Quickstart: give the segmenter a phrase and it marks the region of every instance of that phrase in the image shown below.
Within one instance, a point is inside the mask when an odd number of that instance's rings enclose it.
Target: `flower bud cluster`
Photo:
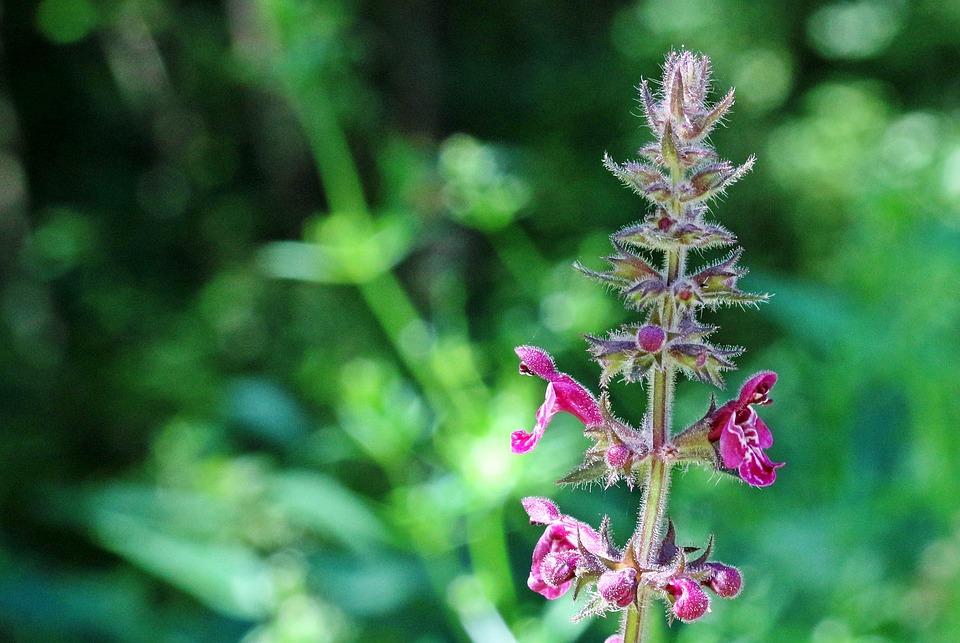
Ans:
[[[712,551],[712,538],[701,555],[694,560],[688,560],[687,555],[698,551],[697,547],[676,547],[674,525],[670,521],[666,535],[660,546],[656,568],[647,573],[651,585],[662,592],[671,606],[672,615],[685,623],[700,618],[710,610],[710,599],[704,588],[708,589],[721,598],[735,598],[740,592],[742,585],[740,570],[722,563],[709,561]]]
[[[700,550],[696,547],[678,547],[675,542],[675,529],[671,521],[653,564],[641,565],[636,560],[633,547],[618,549],[613,544],[609,528],[609,520],[605,517],[598,532],[588,525],[561,513],[554,503],[548,499],[531,497],[522,501],[533,524],[545,525],[545,530],[535,548],[528,585],[533,590],[550,599],[557,598],[575,586],[575,594],[591,584],[596,589],[577,618],[623,609],[636,602],[640,591],[644,589],[657,593],[670,603],[673,616],[683,621],[696,620],[709,611],[710,600],[704,588],[723,598],[735,598],[742,588],[742,577],[736,568],[709,560],[712,552],[712,539],[699,557],[691,560],[688,555]]]
[[[588,336],[591,352],[603,369],[602,384],[620,374],[626,382],[641,381],[652,368],[667,370],[677,368],[696,379],[722,387],[721,371],[735,368],[732,361],[743,349],[717,346],[705,341],[716,327],[700,325],[696,320],[699,310],[733,304],[743,305],[763,302],[767,296],[741,292],[737,282],[747,271],[738,264],[742,252],[738,248],[717,262],[688,273],[685,264],[688,251],[735,245],[736,237],[720,225],[706,220],[708,200],[722,193],[751,169],[755,158],[751,157],[739,167],[719,159],[706,138],[733,105],[733,90],[712,106],[705,102],[709,87],[710,69],[708,59],[686,52],[670,54],[665,67],[662,96],[655,99],[646,80],[641,84],[641,97],[647,121],[657,140],[639,149],[640,160],[620,164],[605,154],[604,165],[625,184],[652,203],[653,209],[644,220],[626,227],[610,237],[615,253],[607,258],[612,268],[602,273],[577,265],[578,270],[618,291],[628,307],[647,312],[647,323],[641,327],[625,326],[603,338]],[[654,267],[644,251],[663,252],[674,258],[661,268]],[[657,327],[663,338],[660,342],[652,341],[640,331]]]

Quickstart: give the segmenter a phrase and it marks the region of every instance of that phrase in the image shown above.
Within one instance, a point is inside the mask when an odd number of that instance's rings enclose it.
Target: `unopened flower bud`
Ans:
[[[709,609],[709,598],[697,582],[687,577],[677,577],[667,583],[666,589],[673,598],[672,613],[683,622],[693,621],[703,616]]]
[[[543,581],[548,585],[552,587],[558,587],[570,581],[575,577],[577,562],[580,556],[579,552],[575,550],[565,550],[567,551],[552,552],[545,555],[541,563],[540,570],[540,574]]]
[[[613,469],[619,469],[624,467],[629,463],[631,452],[629,448],[622,444],[614,444],[608,448],[605,454],[606,463]]]
[[[736,568],[719,563],[711,562],[704,565],[707,569],[711,570],[712,574],[704,584],[711,589],[714,593],[723,598],[734,598],[740,593],[742,586],[742,577],[740,573]]]
[[[665,332],[660,326],[646,325],[637,330],[637,343],[642,349],[648,352],[655,352],[660,350],[665,342],[666,336]]]
[[[636,597],[636,570],[632,568],[626,568],[615,571],[609,571],[602,574],[597,582],[597,589],[603,599],[620,607],[625,607],[634,601]]]
[[[623,643],[623,637],[620,635],[611,635],[606,639],[604,643]]]

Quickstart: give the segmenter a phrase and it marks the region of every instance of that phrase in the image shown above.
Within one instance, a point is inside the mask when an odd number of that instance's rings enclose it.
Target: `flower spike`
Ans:
[[[700,318],[721,306],[763,303],[769,296],[743,291],[739,283],[749,271],[739,263],[742,251],[733,232],[707,218],[712,203],[753,168],[754,155],[739,164],[719,158],[709,140],[710,131],[725,118],[734,103],[733,89],[709,105],[711,66],[708,57],[681,50],[667,54],[660,84],[642,81],[638,87],[643,114],[655,139],[639,148],[637,159],[620,163],[605,153],[601,162],[617,179],[646,201],[650,212],[609,236],[615,252],[606,258],[610,268],[598,272],[575,262],[576,270],[616,292],[627,309],[640,317],[611,330],[585,334],[588,352],[599,367],[600,399],[555,366],[547,352],[531,346],[519,346],[520,372],[548,381],[532,432],[514,431],[511,442],[515,454],[533,450],[554,415],[564,410],[584,423],[584,435],[594,443],[586,449],[583,462],[557,483],[607,488],[623,481],[630,491],[641,486],[641,507],[636,529],[621,549],[614,542],[606,515],[597,530],[564,514],[546,498],[526,498],[522,502],[532,522],[546,527],[535,547],[527,586],[551,600],[573,588],[574,601],[587,594],[574,620],[620,611],[623,615],[619,632],[607,638],[606,643],[643,642],[653,599],[666,602],[669,623],[696,621],[710,611],[710,594],[729,600],[740,594],[744,581],[738,568],[712,560],[716,543],[710,535],[700,547],[677,544],[678,529],[667,516],[667,496],[674,467],[697,463],[735,476],[755,487],[770,486],[783,463],[771,461],[766,452],[774,438],[755,408],[768,404],[777,374],[766,370],[748,379],[735,398],[718,407],[713,395],[703,418],[676,434],[672,423],[677,373],[723,388],[723,373],[737,368],[735,360],[744,349],[707,340],[718,329]],[[611,408],[612,380],[646,385],[650,402],[637,429],[618,418]],[[694,266],[700,251],[733,246],[730,252],[711,264]]]

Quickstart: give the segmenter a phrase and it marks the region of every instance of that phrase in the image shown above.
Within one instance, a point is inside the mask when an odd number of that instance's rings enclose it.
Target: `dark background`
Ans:
[[[757,168],[714,205],[714,217],[739,236],[751,272],[740,285],[776,296],[763,308],[710,313],[718,342],[748,348],[721,399],[757,369],[777,370],[776,404],[763,412],[777,439],[769,455],[788,462],[772,488],[754,489],[694,468],[677,477],[669,511],[683,542],[701,544],[714,533],[717,557],[744,570],[745,592],[695,624],[656,627],[661,641],[943,641],[960,632],[960,475],[960,394],[960,3],[937,0],[817,3],[733,0],[622,2],[452,2],[45,0],[0,3],[0,638],[12,641],[520,641],[599,641],[616,629],[616,617],[572,625],[570,596],[549,603],[524,587],[538,528],[529,526],[518,500],[528,494],[555,497],[563,510],[595,525],[606,512],[622,541],[632,528],[638,496],[622,488],[571,491],[551,484],[577,463],[586,445],[573,418],[560,416],[537,451],[522,457],[509,454],[509,432],[531,427],[543,384],[517,376],[513,346],[535,342],[594,391],[598,377],[581,336],[637,320],[612,296],[571,269],[573,260],[601,269],[609,234],[644,215],[644,204],[601,167],[603,152],[626,161],[647,141],[635,90],[642,77],[658,79],[664,54],[684,46],[712,57],[717,97],[735,85],[738,105],[712,140],[723,157],[739,163],[755,152]],[[676,422],[692,422],[708,405],[709,387],[681,382]],[[613,384],[616,412],[637,424],[645,409],[642,389]]]

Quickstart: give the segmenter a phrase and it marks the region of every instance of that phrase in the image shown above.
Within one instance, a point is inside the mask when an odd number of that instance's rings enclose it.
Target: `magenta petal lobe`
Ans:
[[[522,505],[528,514],[532,523],[543,524],[549,524],[560,520],[561,515],[557,506],[549,499],[541,497],[528,497],[521,500]]]

